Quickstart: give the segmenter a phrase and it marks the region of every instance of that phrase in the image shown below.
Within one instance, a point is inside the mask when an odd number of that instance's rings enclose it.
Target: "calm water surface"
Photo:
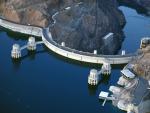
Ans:
[[[89,72],[92,67],[100,68],[99,66],[91,65],[84,65],[80,63],[68,61],[56,55],[43,46],[39,46],[37,53],[29,53],[26,51],[23,52],[23,58],[19,61],[13,61],[10,57],[10,53],[12,44],[17,43],[24,45],[27,41],[28,37],[19,34],[15,34],[11,32],[7,32],[1,29],[0,36],[0,113],[125,113],[112,105],[111,102],[106,103],[104,107],[101,106],[102,102],[98,100],[98,95],[101,90],[108,91],[109,85],[115,85],[120,75],[119,71],[123,66],[114,66],[110,77],[103,77],[98,87],[93,88],[89,87],[87,83],[87,79]],[[150,19],[146,17],[137,14],[134,10],[124,7],[120,7],[121,11],[122,9],[127,19],[127,24],[124,30],[126,38],[123,44],[122,49],[132,52],[136,50],[139,46],[140,38],[144,36],[150,36]]]
[[[140,46],[140,42],[142,37],[149,36],[150,36],[150,17],[146,17],[142,15],[138,14],[137,13],[135,10],[125,7],[120,7],[120,8],[123,12],[126,18],[127,23],[126,24],[125,29],[124,27],[124,32],[126,37],[125,40],[122,45],[122,51],[123,49],[125,50],[129,53],[130,52],[135,52]]]

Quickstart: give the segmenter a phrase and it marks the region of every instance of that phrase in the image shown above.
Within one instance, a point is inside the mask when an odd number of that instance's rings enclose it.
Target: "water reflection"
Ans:
[[[24,52],[25,56],[24,54],[21,58],[17,59],[12,59],[12,63],[14,68],[14,70],[18,70],[20,68],[21,64],[24,59],[29,58],[31,60],[35,60],[36,57],[34,57],[38,54],[41,54],[47,52],[45,49],[41,49],[43,50],[33,51],[25,51],[28,53],[25,54]]]
[[[112,75],[101,75],[101,79],[99,83],[99,84],[103,84],[108,85],[109,84],[110,76]]]
[[[21,64],[21,59],[11,59],[13,66],[13,68],[16,72],[18,70]]]
[[[88,89],[90,97],[91,96],[95,96],[98,86],[99,85],[93,86],[88,84]]]
[[[28,51],[28,52],[27,56],[31,59],[29,60],[34,60],[35,58],[36,53],[37,55],[37,51]]]

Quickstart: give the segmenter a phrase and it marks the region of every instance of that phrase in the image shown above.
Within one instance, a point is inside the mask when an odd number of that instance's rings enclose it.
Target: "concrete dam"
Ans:
[[[42,28],[29,25],[23,25],[15,23],[2,19],[0,19],[0,26],[1,26],[8,29],[13,31],[35,36],[42,37],[42,40],[45,45],[52,51],[58,54],[67,58],[83,62],[99,64],[107,63],[112,64],[125,64],[129,62],[133,59],[138,56],[136,53],[120,55],[100,55],[95,52],[96,53],[92,53],[80,51],[74,49],[68,48],[70,47],[65,47],[65,45],[63,42],[61,45],[57,43],[54,41],[50,31],[49,32],[49,27],[47,28]]]

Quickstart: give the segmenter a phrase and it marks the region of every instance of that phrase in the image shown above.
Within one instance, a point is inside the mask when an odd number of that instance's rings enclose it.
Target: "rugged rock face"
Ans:
[[[24,24],[29,24],[33,25],[42,26],[42,27],[46,26],[50,23],[52,23],[52,15],[57,11],[59,11],[63,9],[68,6],[69,6],[73,7],[71,9],[66,11],[62,11],[55,17],[57,21],[57,22],[51,29],[54,40],[58,42],[58,43],[65,42],[68,47],[84,51],[93,52],[95,49],[98,50],[98,53],[107,54],[113,54],[117,52],[117,51],[120,47],[123,39],[122,36],[122,27],[123,27],[125,23],[125,19],[121,11],[118,9],[116,0],[30,0],[32,1],[26,0],[1,0],[0,3],[0,14],[7,19],[13,21]],[[109,32],[113,32],[115,36],[113,39],[108,40],[109,44],[105,45],[103,40],[102,37],[103,37],[109,33]],[[82,1],[83,3],[84,4],[77,6],[74,5]]]
[[[123,14],[118,10],[116,1],[114,0],[98,0],[100,1],[92,0],[86,0],[82,5],[76,6],[77,5],[73,6],[70,10],[66,10],[59,13],[55,18],[57,22],[56,23],[52,28],[51,30],[55,41],[59,43],[64,42],[65,42],[67,47],[73,48],[79,50],[85,51],[92,52],[95,50],[98,50],[98,53],[105,54],[114,54],[119,48],[122,42],[122,35],[121,37],[122,32],[122,28],[125,24],[125,20]],[[107,42],[111,42],[107,45],[105,45],[102,37],[103,37],[109,33],[110,32],[116,33],[115,34],[115,36],[112,41],[111,39]]]
[[[150,15],[150,0],[116,0],[122,5],[126,5],[130,7],[132,7],[138,11],[139,13],[143,13],[149,15]]]
[[[0,0],[0,15],[6,19],[9,20],[19,23],[26,24],[30,24],[44,27],[45,25],[46,27],[51,19],[52,14],[58,10],[59,10],[64,7],[73,3],[73,0]],[[76,2],[79,0],[75,0]]]
[[[143,58],[142,56],[141,58],[134,61],[133,61],[135,66],[133,67],[135,68],[133,68],[136,73],[144,78],[144,79],[149,80],[150,80],[150,59],[149,61],[150,57],[150,45],[145,48],[141,48],[143,49],[141,50],[143,54]]]
[[[132,1],[138,4],[144,8],[145,8],[150,11],[150,0],[134,0]],[[130,1],[131,1],[132,0],[130,0]]]
[[[2,16],[7,19],[18,23],[27,24],[31,24],[41,26],[45,26],[47,22],[47,17],[43,14],[41,9],[44,9],[44,2],[41,1],[43,0],[36,0],[32,1],[24,0],[6,0],[8,1],[2,0],[0,6],[1,4],[1,8],[0,10],[1,16]],[[40,6],[41,5],[43,6]]]

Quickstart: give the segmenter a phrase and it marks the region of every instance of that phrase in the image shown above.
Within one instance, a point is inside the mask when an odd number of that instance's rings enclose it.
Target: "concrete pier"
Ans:
[[[109,96],[109,92],[107,92],[101,91],[99,95],[99,99],[104,100],[104,101],[102,105],[103,107],[107,100],[108,101],[112,101],[117,99],[111,95],[112,96]]]
[[[111,65],[108,63],[103,63],[103,65],[101,69],[102,73],[102,74],[106,75],[110,75],[111,73]]]
[[[17,59],[21,57],[21,50],[19,45],[18,44],[14,44],[12,48],[11,55],[12,58]]]
[[[36,45],[35,38],[33,37],[29,37],[27,45],[27,49],[31,51],[37,50],[36,49]]]
[[[88,77],[88,84],[93,85],[97,85],[99,81],[99,77],[98,73],[96,69],[92,69],[90,72],[89,76]]]
[[[40,44],[43,44],[43,41],[40,41],[36,42],[34,37],[29,37],[28,42],[27,44],[21,47],[17,44],[14,44],[12,48],[11,55],[12,58],[17,59],[21,57],[22,55],[21,56],[21,51],[25,50],[26,48],[30,51],[32,51],[36,50],[36,46]]]
[[[100,71],[98,71],[95,69],[91,69],[90,73],[88,77],[88,84],[93,85],[98,85],[99,81],[100,81],[99,77],[101,74],[106,75],[110,75],[111,73],[111,65],[108,63],[104,63]]]

